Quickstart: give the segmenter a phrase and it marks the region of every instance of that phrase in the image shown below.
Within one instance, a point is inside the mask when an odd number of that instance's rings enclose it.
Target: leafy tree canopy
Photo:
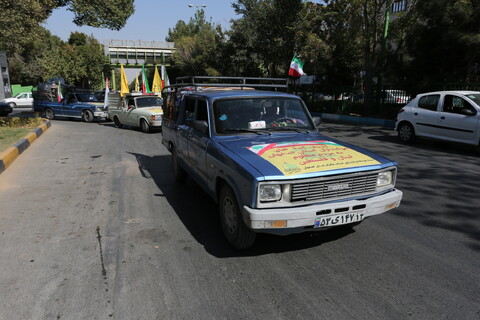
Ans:
[[[92,0],[0,0],[0,30],[2,34],[0,38],[0,50],[4,50],[12,54],[21,49],[23,45],[37,36],[35,32],[36,28],[48,18],[54,9],[62,7],[66,7],[75,14],[73,22],[79,26],[88,26],[118,30],[124,26],[127,20],[134,13],[134,0],[104,0],[102,1]]]

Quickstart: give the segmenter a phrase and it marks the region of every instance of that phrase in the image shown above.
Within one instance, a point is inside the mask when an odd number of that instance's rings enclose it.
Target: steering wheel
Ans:
[[[288,124],[291,124],[296,123],[295,119],[288,117],[284,117],[274,120],[274,122],[284,122]]]

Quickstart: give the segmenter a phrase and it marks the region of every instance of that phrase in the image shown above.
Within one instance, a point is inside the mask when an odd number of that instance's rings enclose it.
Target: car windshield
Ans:
[[[480,106],[480,94],[470,94],[466,95],[466,96],[477,104],[477,106]]]
[[[274,97],[270,98],[248,98],[226,99],[216,100],[213,105],[216,132],[220,134],[226,134],[234,132],[252,132],[252,130],[283,130],[287,131],[292,130],[313,130],[314,128],[309,119],[304,106],[299,99],[279,97]]]
[[[96,94],[82,93],[76,93],[75,95],[78,101],[81,102],[99,102],[99,101],[95,95]]]
[[[137,98],[136,100],[136,104],[138,108],[148,107],[157,106],[161,106],[162,104],[162,99],[158,97],[153,96],[151,97],[145,97]]]

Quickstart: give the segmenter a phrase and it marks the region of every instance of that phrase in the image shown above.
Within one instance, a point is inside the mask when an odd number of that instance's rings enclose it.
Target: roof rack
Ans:
[[[282,89],[288,88],[288,78],[272,78],[250,77],[221,77],[199,76],[186,76],[176,78],[177,83],[167,87],[175,88],[184,87],[195,87],[195,91],[200,87],[237,88],[244,89],[251,88],[259,88]]]

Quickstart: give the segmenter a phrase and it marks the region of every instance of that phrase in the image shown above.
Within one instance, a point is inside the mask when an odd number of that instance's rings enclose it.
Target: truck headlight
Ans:
[[[264,185],[260,185],[259,190],[259,199],[261,202],[278,201],[281,199],[282,195],[282,189],[280,185],[278,184],[266,184]]]
[[[379,187],[381,187],[389,185],[393,185],[393,175],[392,171],[383,171],[385,172],[381,172],[378,174],[376,186]]]

